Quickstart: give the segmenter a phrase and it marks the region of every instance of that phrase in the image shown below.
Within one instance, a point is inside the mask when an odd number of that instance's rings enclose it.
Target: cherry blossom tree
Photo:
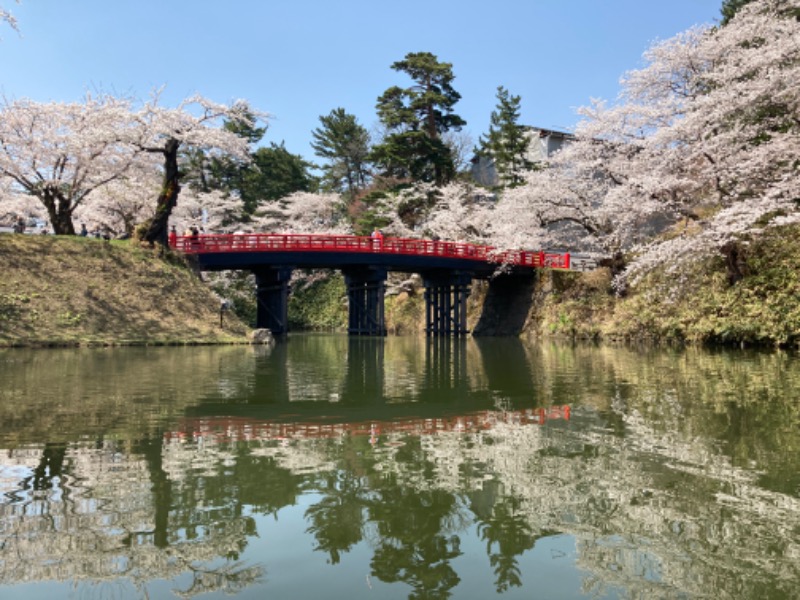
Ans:
[[[453,182],[438,188],[428,185],[424,193],[434,193],[436,200],[434,206],[420,222],[418,228],[425,236],[443,240],[476,243],[487,243],[494,217],[494,195],[466,182]]]
[[[575,141],[548,161],[546,169],[528,174],[524,186],[505,192],[497,206],[492,233],[497,243],[509,246],[530,244],[618,255],[624,251],[635,252],[626,276],[634,277],[660,265],[678,269],[683,261],[726,252],[771,226],[800,221],[797,200],[800,196],[800,99],[796,82],[800,80],[800,0],[757,0],[741,8],[725,27],[695,28],[653,46],[645,55],[646,66],[624,76],[622,93],[614,106],[598,101],[581,111],[584,119],[577,128]]]
[[[152,190],[158,188],[160,163],[147,155],[139,155],[124,176],[112,181],[88,197],[75,212],[75,221],[79,220],[91,231],[112,235],[133,236],[137,225],[151,218],[153,214]]]
[[[177,231],[184,232],[193,226],[210,233],[232,232],[242,228],[240,217],[242,213],[242,201],[238,197],[219,190],[205,192],[188,187],[182,194],[181,201],[172,213],[172,224],[176,226]]]
[[[131,147],[121,142],[119,133],[130,119],[130,102],[110,96],[87,96],[83,103],[39,103],[26,99],[10,101],[4,99],[0,107],[0,177],[10,179],[16,188],[37,198],[45,208],[54,232],[58,234],[74,234],[73,213],[93,191],[121,177],[130,169],[135,153]]]
[[[16,20],[14,16],[6,9],[0,6],[0,23],[5,23],[9,25],[13,29],[18,31],[18,25]]]
[[[602,256],[616,256],[649,239],[664,225],[674,222],[676,214],[687,211],[681,202],[692,203],[698,187],[693,179],[670,169],[659,170],[669,152],[678,150],[659,139],[658,135],[683,117],[686,102],[701,93],[693,87],[704,64],[696,54],[697,43],[707,34],[705,29],[696,28],[652,48],[644,56],[652,65],[643,71],[628,73],[619,104],[609,108],[606,102],[598,100],[578,111],[585,118],[577,127],[573,141],[546,162],[544,169],[527,173],[524,186],[504,192],[496,212],[492,236],[498,245],[518,247],[527,243],[529,247],[550,247],[592,252]]]
[[[140,151],[160,156],[162,160],[162,181],[153,216],[143,233],[143,240],[153,243],[167,244],[169,218],[176,205],[181,188],[180,183],[179,154],[182,149],[202,149],[211,155],[222,154],[244,162],[249,161],[248,142],[229,128],[223,127],[224,123],[239,123],[251,127],[254,118],[264,117],[254,111],[244,102],[237,102],[230,105],[215,103],[200,96],[194,96],[183,101],[175,110],[159,106],[160,93],[156,91],[151,98],[135,115],[135,127],[128,141]]]
[[[0,223],[9,225],[16,222],[21,217],[26,223],[32,219],[37,220],[44,220],[47,216],[40,202],[35,198],[27,194],[12,190],[10,185],[3,185],[0,179]]]
[[[220,125],[240,120],[249,124],[256,115],[245,103],[236,103],[231,106],[213,103],[199,96],[188,99],[175,109],[160,107],[158,93],[136,111],[130,100],[106,96],[88,96],[82,103],[38,103],[30,100],[4,101],[0,108],[0,177],[11,181],[16,188],[38,198],[47,211],[54,232],[58,234],[75,234],[73,215],[83,206],[81,218],[94,221],[103,228],[129,232],[134,218],[148,219],[144,240],[166,244],[167,223],[180,191],[179,151],[183,148],[201,149],[211,155],[224,154],[243,161],[248,159],[247,140]],[[155,207],[148,210],[140,205],[148,180],[153,189],[161,188]],[[161,184],[152,178],[160,172]],[[152,158],[160,156],[160,164]]]
[[[257,231],[281,233],[315,233],[352,234],[352,229],[345,218],[345,204],[340,194],[330,193],[324,193],[296,192],[272,204],[268,208],[257,213],[252,219],[251,227]]]
[[[701,67],[700,75],[691,79],[690,95],[686,93],[681,117],[653,134],[651,141],[661,157],[650,177],[661,176],[661,185],[653,188],[661,202],[677,199],[690,209],[678,215],[695,224],[697,232],[685,231],[680,236],[655,240],[642,249],[629,274],[644,273],[652,266],[663,264],[679,265],[681,261],[721,253],[728,258],[770,227],[800,222],[800,97],[797,86],[800,77],[800,0],[760,0],[741,7],[726,26],[710,30],[693,46],[682,44],[631,79],[629,85],[634,92],[648,88],[646,81],[664,82],[657,69],[671,57],[685,56]],[[730,281],[742,276],[735,269],[736,261],[728,260]]]

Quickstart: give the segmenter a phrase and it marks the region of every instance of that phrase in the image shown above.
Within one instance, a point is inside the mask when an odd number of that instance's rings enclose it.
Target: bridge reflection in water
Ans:
[[[540,426],[570,417],[569,406],[537,406],[532,397],[533,379],[504,381],[502,372],[491,373],[497,351],[484,356],[475,341],[444,338],[402,340],[398,346],[383,338],[348,338],[341,336],[296,336],[275,348],[113,349],[30,354],[20,371],[11,370],[16,361],[0,362],[5,387],[0,393],[0,572],[0,598],[17,598],[14,585],[64,581],[72,587],[88,582],[94,587],[115,582],[114,597],[139,597],[134,593],[121,593],[123,580],[160,598],[156,581],[182,577],[181,595],[188,597],[217,590],[229,592],[256,585],[264,574],[263,566],[236,562],[263,526],[251,514],[287,511],[313,486],[323,486],[327,477],[363,478],[349,471],[354,465],[341,464],[332,476],[324,454],[348,447],[358,454],[373,453],[359,469],[383,470],[383,450],[433,437],[488,435],[495,428]],[[43,382],[27,390],[32,374],[58,363],[85,386],[63,388]],[[524,347],[512,340],[514,361],[500,368],[526,371]],[[323,543],[332,558],[347,551],[348,545],[333,540]],[[521,404],[497,403],[494,394],[526,397]],[[6,401],[22,394],[30,398],[29,405]],[[331,532],[312,518],[323,541]],[[387,509],[394,503],[388,497],[374,502]],[[214,566],[220,557],[229,561],[228,566]],[[226,356],[240,357],[228,365]],[[380,494],[391,492],[384,482]]]
[[[343,271],[347,288],[349,313],[348,328],[349,335],[386,336],[384,313],[385,282],[389,271],[421,274],[425,288],[426,332],[429,336],[462,336],[468,334],[466,305],[472,279],[488,279],[498,274],[498,266],[504,267],[500,278],[526,273],[532,276],[534,270],[540,268],[570,269],[570,253],[547,253],[543,251],[506,250],[466,243],[400,238],[375,239],[362,236],[291,234],[227,234],[177,237],[173,249],[195,257],[200,268],[206,270],[251,270],[256,276],[257,327],[270,329],[277,336],[288,332],[287,307],[291,275],[293,268],[331,268]]]
[[[800,434],[796,429],[800,371],[791,357],[632,351],[570,346],[526,346],[515,340],[356,338],[296,335],[271,350],[247,347],[90,349],[0,353],[0,598],[18,600],[46,593],[53,597],[163,598],[229,594],[258,597],[331,597],[333,589],[351,598],[483,598],[497,594],[516,599],[539,593],[566,599],[601,597],[680,598],[718,596],[753,600],[790,598],[800,580],[798,479]],[[46,371],[64,375],[57,381],[40,377]]]

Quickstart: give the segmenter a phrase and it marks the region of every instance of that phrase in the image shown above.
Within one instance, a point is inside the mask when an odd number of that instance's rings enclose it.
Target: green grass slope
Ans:
[[[620,299],[613,294],[609,272],[603,269],[583,274],[553,272],[543,278],[538,303],[530,321],[529,334],[637,342],[775,346],[788,348],[800,346],[800,228],[795,226],[771,230],[758,239],[741,244],[742,278],[732,283],[727,276],[724,260],[720,257],[687,264],[672,273],[663,270],[652,273]]]
[[[0,234],[0,346],[156,344],[200,344],[245,342],[249,328],[232,314],[226,313],[220,327],[219,301],[182,259],[171,255],[161,257],[155,252],[130,243],[77,237]]]

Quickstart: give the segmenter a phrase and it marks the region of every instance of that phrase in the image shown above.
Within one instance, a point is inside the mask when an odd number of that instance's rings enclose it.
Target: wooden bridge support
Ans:
[[[254,270],[256,281],[257,313],[256,318],[256,328],[269,329],[275,336],[282,336],[288,334],[288,308],[289,284],[292,273],[292,267],[263,267]]]
[[[467,322],[467,301],[470,291],[472,277],[471,273],[459,271],[423,274],[425,290],[426,316],[426,335],[431,336],[443,335],[452,336],[468,335]]]
[[[349,310],[348,331],[349,335],[368,335],[383,336],[387,335],[384,310],[385,284],[387,277],[387,270],[380,268],[364,267],[366,268],[349,269],[343,270],[348,296]]]

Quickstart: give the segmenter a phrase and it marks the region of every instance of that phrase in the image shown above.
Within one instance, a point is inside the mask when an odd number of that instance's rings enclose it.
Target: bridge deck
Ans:
[[[250,267],[262,264],[289,264],[302,267],[337,268],[358,265],[368,265],[400,271],[416,271],[422,269],[461,269],[474,271],[477,276],[485,276],[502,264],[522,269],[543,268],[570,269],[570,253],[548,253],[541,251],[511,250],[501,251],[492,247],[466,243],[402,238],[385,238],[381,240],[363,236],[311,234],[272,234],[258,233],[187,236],[178,237],[173,246],[175,250],[198,256],[201,267],[212,270]]]

